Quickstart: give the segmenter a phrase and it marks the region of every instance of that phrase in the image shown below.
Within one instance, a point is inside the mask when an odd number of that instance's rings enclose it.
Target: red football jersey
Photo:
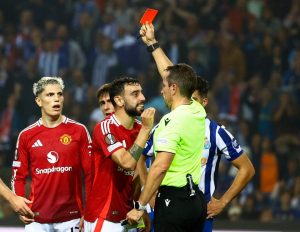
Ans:
[[[99,216],[107,221],[118,222],[126,218],[126,213],[133,208],[133,179],[134,171],[126,170],[116,164],[111,158],[111,154],[119,149],[124,148],[127,150],[131,148],[138,134],[141,127],[140,122],[136,120],[134,124],[133,129],[129,130],[123,127],[113,113],[97,124],[93,133],[93,156],[95,159],[95,175],[92,190],[87,201],[84,217],[86,221],[94,222]]]
[[[35,221],[41,223],[53,223],[66,221],[81,217],[83,208],[82,191],[82,174],[84,174],[85,187],[87,198],[91,189],[92,183],[91,167],[92,163],[91,150],[91,139],[85,126],[65,117],[62,123],[54,128],[48,128],[42,125],[41,119],[25,129],[19,134],[13,164],[13,169],[12,188],[17,195],[24,196],[26,179],[29,173],[32,179],[30,198],[33,202],[31,208],[33,212],[38,213],[35,217]]]

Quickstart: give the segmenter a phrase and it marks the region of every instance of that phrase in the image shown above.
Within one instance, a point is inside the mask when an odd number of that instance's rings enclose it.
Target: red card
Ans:
[[[146,24],[147,21],[150,25],[152,23],[158,12],[158,10],[149,8],[147,8],[142,17],[140,21],[141,24],[143,24],[141,25]]]

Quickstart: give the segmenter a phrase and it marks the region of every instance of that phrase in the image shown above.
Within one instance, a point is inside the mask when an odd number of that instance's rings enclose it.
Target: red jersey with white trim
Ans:
[[[91,138],[85,126],[65,117],[62,123],[54,128],[48,128],[42,125],[41,119],[25,129],[19,134],[13,164],[12,190],[18,195],[25,196],[25,185],[27,176],[31,174],[31,191],[29,199],[33,201],[31,208],[33,212],[38,213],[35,217],[35,221],[41,223],[51,223],[62,222],[82,217],[81,216],[83,208],[82,191],[82,173],[84,173],[85,187],[87,198],[90,192],[92,184],[91,165],[92,165],[91,148]]]
[[[133,179],[134,171],[126,170],[116,164],[111,158],[112,153],[122,148],[127,150],[131,148],[140,130],[141,126],[140,122],[136,120],[132,129],[128,130],[120,124],[114,114],[112,114],[97,124],[94,130],[93,137],[93,146],[92,144],[93,156],[95,159],[95,173],[92,190],[88,199],[84,215],[85,221],[94,222],[99,217],[112,222],[119,222],[126,218],[126,213],[133,208]]]

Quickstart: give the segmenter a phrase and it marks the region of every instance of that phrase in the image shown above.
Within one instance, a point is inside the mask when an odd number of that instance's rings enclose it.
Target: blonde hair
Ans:
[[[62,79],[63,78],[57,77],[42,77],[39,81],[33,84],[33,94],[36,96],[40,94],[40,93],[44,91],[45,87],[46,86],[50,84],[56,84],[60,85],[61,89],[64,90],[64,83]]]

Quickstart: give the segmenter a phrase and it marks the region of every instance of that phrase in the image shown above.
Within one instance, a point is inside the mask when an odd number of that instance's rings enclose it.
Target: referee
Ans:
[[[152,195],[158,190],[154,211],[154,228],[155,232],[174,231],[185,231],[189,232],[198,231],[202,231],[206,215],[206,204],[203,193],[199,189],[197,185],[200,179],[201,159],[201,151],[204,145],[205,121],[206,114],[204,108],[197,102],[191,99],[196,79],[196,75],[192,68],[185,64],[181,64],[165,66],[159,62],[165,59],[160,59],[164,53],[159,47],[158,43],[155,42],[148,46],[148,51],[152,53],[163,80],[163,83],[161,92],[166,104],[171,111],[162,118],[154,134],[154,149],[156,157],[154,162],[150,169],[143,191],[140,196],[139,200],[135,203],[135,209],[131,210],[127,215],[130,223],[137,222],[142,215]],[[141,33],[144,42],[146,30],[151,30],[152,25],[143,25]],[[162,71],[161,67],[168,67]]]

